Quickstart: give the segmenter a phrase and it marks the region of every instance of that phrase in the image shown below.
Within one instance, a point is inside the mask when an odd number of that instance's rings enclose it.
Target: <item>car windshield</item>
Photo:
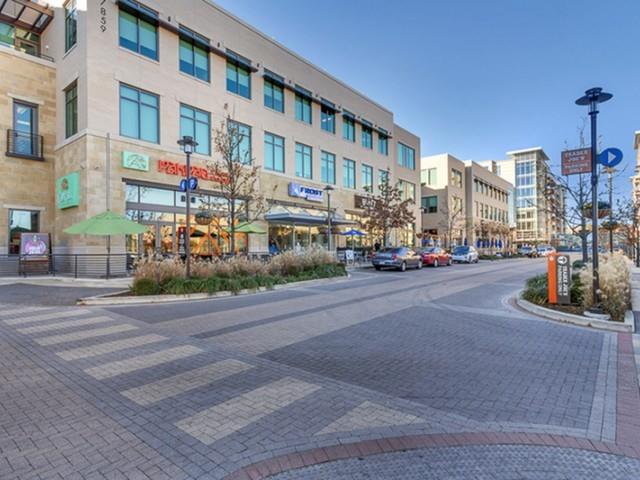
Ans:
[[[434,253],[436,249],[434,248],[436,247],[428,247],[430,248],[425,248],[423,251],[423,253]]]
[[[469,247],[456,247],[453,252],[455,254],[465,254],[469,252]]]
[[[385,248],[380,251],[380,253],[382,253],[399,254],[402,252],[402,248]]]

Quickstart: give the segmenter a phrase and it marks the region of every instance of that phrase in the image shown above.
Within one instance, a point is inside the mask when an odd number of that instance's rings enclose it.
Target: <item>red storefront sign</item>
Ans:
[[[562,175],[568,175],[590,173],[591,171],[591,148],[580,148],[582,149],[569,150],[563,151],[561,155],[561,165]]]
[[[190,170],[190,177],[194,177],[203,180],[224,184],[228,183],[228,177],[221,175],[214,175],[206,168],[191,165]],[[186,166],[185,164],[181,164],[167,160],[158,160],[157,167],[158,172],[174,175],[187,178]]]

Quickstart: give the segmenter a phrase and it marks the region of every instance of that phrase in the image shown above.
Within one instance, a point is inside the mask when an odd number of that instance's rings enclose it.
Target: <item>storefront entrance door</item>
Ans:
[[[140,243],[142,248],[141,255],[149,256],[155,254],[163,256],[168,256],[173,255],[176,250],[176,243],[175,238],[174,225],[170,223],[160,222],[151,222],[147,223],[142,223],[149,229],[141,235],[142,239]]]

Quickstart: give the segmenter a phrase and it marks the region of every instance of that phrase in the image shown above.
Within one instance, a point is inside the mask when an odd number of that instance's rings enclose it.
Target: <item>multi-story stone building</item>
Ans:
[[[526,244],[551,243],[557,235],[565,233],[564,207],[565,197],[563,190],[555,184],[548,164],[549,158],[541,147],[526,149],[508,152],[509,159],[496,162],[497,173],[503,178],[515,186],[516,222],[516,241],[517,245]]]
[[[8,227],[0,238],[0,253],[18,253],[20,232],[49,232],[54,252],[104,252],[104,239],[64,234],[64,228],[110,208],[148,226],[147,234],[112,240],[113,251],[176,253],[178,231],[186,222],[185,196],[177,187],[185,172],[185,156],[176,142],[185,134],[199,142],[192,159],[192,173],[200,182],[191,207],[219,201],[219,187],[205,167],[216,154],[211,134],[229,114],[244,138],[239,148],[260,169],[259,186],[269,197],[270,207],[260,222],[269,235],[239,234],[238,246],[264,252],[271,240],[281,249],[326,243],[327,184],[335,188],[331,195],[334,225],[351,229],[362,213],[363,197],[377,190],[378,180],[389,172],[392,181],[400,184],[405,194],[415,199],[416,224],[395,232],[392,242],[413,244],[420,229],[419,178],[420,138],[395,124],[392,112],[209,1],[125,0],[101,2],[84,0],[52,1],[48,4],[24,0],[0,1],[0,126],[6,134],[0,149],[0,223]],[[228,245],[226,232],[194,223],[192,251]],[[334,231],[336,243],[345,241]]]
[[[511,245],[509,209],[513,186],[497,175],[492,162],[482,164],[471,161],[462,161],[449,154],[442,154],[422,158],[421,165],[423,238],[426,244],[435,241],[446,247],[465,244],[471,244],[483,248],[506,251]]]
[[[636,152],[636,164],[634,174],[631,178],[632,186],[632,198],[636,201],[640,201],[640,131],[636,131],[634,135],[634,148]]]

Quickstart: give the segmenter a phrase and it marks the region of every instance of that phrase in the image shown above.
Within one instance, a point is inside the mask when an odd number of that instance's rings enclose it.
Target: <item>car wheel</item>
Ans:
[[[419,260],[417,265],[417,269],[420,270],[424,267],[423,266],[422,260]]]
[[[439,265],[439,263],[437,259],[435,261],[434,259],[433,266],[435,268],[437,268]]]
[[[406,270],[406,262],[403,261],[400,267],[400,271],[403,272],[407,271]]]
[[[379,271],[381,270],[381,266],[374,266],[375,270]]]
[[[474,263],[478,264],[476,263],[479,263],[479,258],[476,258],[474,262]]]

